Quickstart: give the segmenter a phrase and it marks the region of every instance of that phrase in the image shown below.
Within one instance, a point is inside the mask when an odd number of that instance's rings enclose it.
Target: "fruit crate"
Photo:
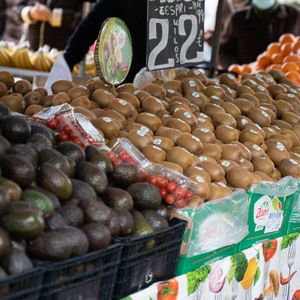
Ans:
[[[175,276],[180,253],[180,250],[185,230],[187,225],[187,221],[177,218],[172,218],[169,222],[169,227],[165,229],[143,236],[128,238],[117,238],[122,242],[123,248],[113,295],[113,299],[121,298],[146,287],[157,281],[169,279]],[[155,242],[153,248],[147,249],[148,242],[154,240]]]
[[[41,267],[37,267],[28,271],[20,273],[21,274],[10,275],[0,280],[0,300],[24,300],[26,299],[31,300],[40,299],[40,292],[42,288],[42,282],[44,269]]]
[[[120,260],[122,247],[121,243],[115,241],[106,248],[87,253],[84,255],[67,259],[62,261],[54,262],[36,260],[34,264],[44,266],[45,271],[43,278],[43,284],[41,292],[40,299],[47,300],[52,299],[59,300],[94,299],[106,299],[108,300],[112,298],[113,290]]]

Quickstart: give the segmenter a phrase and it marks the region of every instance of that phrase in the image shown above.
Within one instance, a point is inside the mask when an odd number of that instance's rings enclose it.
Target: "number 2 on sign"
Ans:
[[[169,19],[164,19],[152,18],[149,22],[149,39],[157,39],[157,25],[161,25],[161,30],[162,34],[161,39],[157,45],[152,50],[149,55],[148,62],[148,66],[149,70],[169,68],[174,68],[175,63],[173,58],[168,58],[168,62],[164,64],[156,65],[155,64],[157,56],[166,48],[168,42],[169,34]],[[197,18],[193,15],[187,15],[185,14],[180,16],[178,24],[179,28],[179,36],[187,36],[184,27],[184,22],[191,21],[191,30],[189,35],[183,44],[180,51],[180,64],[195,63],[200,62],[202,56],[201,52],[197,51],[196,57],[191,59],[187,59],[186,54],[191,45],[195,41],[197,36],[198,26]]]

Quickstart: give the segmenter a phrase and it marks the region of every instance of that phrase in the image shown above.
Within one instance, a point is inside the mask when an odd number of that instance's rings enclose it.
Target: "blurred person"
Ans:
[[[16,22],[13,16],[12,8],[15,6],[15,0],[0,0],[0,21],[1,19],[0,26],[0,40],[3,40],[16,43],[17,44],[21,38],[24,32],[23,25]]]
[[[252,0],[252,4],[237,9],[227,18],[220,36],[219,52],[218,55],[219,63],[223,69],[227,69],[232,64],[246,64],[255,61],[258,55],[264,52],[271,42],[277,42],[282,34],[287,33],[291,33],[296,36],[300,35],[300,11],[298,7],[281,4],[276,0]]]
[[[52,48],[56,48],[59,50],[63,50],[66,45],[69,38],[78,24],[79,24],[82,18],[83,0],[79,0],[75,1],[71,0],[39,0],[39,2],[32,0],[15,0],[16,2],[13,8],[14,19],[20,24],[25,23],[27,24],[27,28],[25,40],[29,41],[31,50],[35,51],[46,44]]]
[[[132,63],[128,74],[124,82],[133,82],[135,76],[142,68],[146,66],[146,52],[147,30],[147,0],[114,0],[98,0],[86,17],[80,23],[70,38],[65,49],[64,57],[71,71],[76,64],[83,60],[90,47],[94,43],[98,36],[103,21],[110,17],[117,17],[124,21],[130,32],[132,41],[133,53]]]

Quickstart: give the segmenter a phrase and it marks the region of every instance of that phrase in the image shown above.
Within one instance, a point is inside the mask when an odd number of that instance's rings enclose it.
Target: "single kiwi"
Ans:
[[[149,128],[142,124],[138,123],[133,123],[129,124],[126,128],[126,129],[128,132],[134,129],[140,130],[144,131],[153,137],[154,135],[154,134]]]
[[[115,97],[111,92],[110,92],[106,90],[102,89],[97,89],[92,93],[91,98],[92,100],[98,104],[100,108],[104,108],[108,107],[108,103],[116,98]]]
[[[280,93],[276,95],[275,100],[284,100],[288,102],[293,105],[294,104],[300,104],[300,100],[295,94],[289,93]]]
[[[241,93],[240,98],[243,99],[250,101],[255,107],[259,107],[260,103],[260,102],[256,96],[251,94],[242,94]]]
[[[203,161],[201,164],[201,166],[210,176],[212,182],[217,181],[221,181],[225,176],[225,172],[223,168],[216,162],[207,161]]]
[[[246,124],[251,123],[253,123],[253,121],[249,118],[243,115],[239,116],[236,117],[237,124],[236,128],[239,130],[242,130]]]
[[[22,94],[16,93],[12,93],[1,97],[1,102],[3,103],[11,109],[11,111],[20,113],[23,114],[26,106],[26,102],[25,102]]]
[[[287,91],[285,87],[281,84],[276,83],[274,84],[270,84],[267,86],[267,90],[268,90],[273,99],[275,99],[278,94],[282,93],[286,93]]]
[[[165,109],[163,104],[161,100],[153,96],[147,96],[143,101],[141,107],[143,112],[146,112],[151,113],[160,117],[165,113]]]
[[[252,159],[252,163],[253,165],[254,171],[260,171],[265,173],[269,176],[272,177],[275,167],[275,166],[272,160],[267,157],[256,157]]]
[[[66,92],[73,87],[74,87],[74,83],[72,81],[66,80],[58,80],[51,84],[51,90],[53,94],[56,94],[60,92]]]
[[[231,115],[233,118],[237,118],[236,117],[241,115],[241,110],[234,104],[230,102],[223,102],[221,105],[221,106],[225,111],[226,113]],[[234,127],[236,127],[235,125]]]
[[[142,87],[142,90],[147,92],[153,96],[159,99],[164,99],[166,95],[166,91],[162,86],[152,83],[148,83]]]
[[[209,102],[213,104],[215,104],[221,106],[222,102],[223,103],[225,102],[217,96],[213,95],[208,97],[209,98]]]
[[[210,192],[209,184],[206,182],[204,180],[201,176],[195,175],[193,175],[189,177],[189,179],[195,182],[197,186],[197,196],[198,196],[205,200],[209,198]]]
[[[31,117],[37,113],[44,109],[44,107],[40,105],[36,104],[32,104],[28,106],[27,106],[24,113],[27,117]]]
[[[127,92],[123,91],[125,92],[120,92],[117,97],[121,99],[125,100],[130,103],[136,108],[140,106],[140,101],[137,96],[136,97],[133,93]]]
[[[159,117],[153,114],[149,113],[139,113],[136,117],[135,122],[138,123],[142,124],[149,128],[154,134],[158,128],[162,125],[162,122]]]
[[[203,145],[199,138],[187,132],[184,132],[180,134],[177,139],[176,142],[177,145],[182,147],[189,151],[191,153],[196,155],[200,155],[201,152],[202,154],[203,146]]]
[[[4,83],[7,87],[9,89],[14,85],[15,81],[14,77],[12,73],[8,71],[3,70],[1,71],[0,72],[0,82]]]
[[[191,109],[190,106],[185,104],[179,100],[175,100],[177,101],[171,101],[168,105],[167,110],[172,116],[173,114],[177,109],[182,108],[183,108],[190,113],[191,113]]]
[[[74,86],[68,90],[67,93],[72,101],[74,99],[81,96],[85,96],[89,98],[90,96],[90,91],[84,86]]]
[[[271,123],[271,117],[262,109],[258,108],[254,108],[253,110],[248,113],[248,117],[255,123],[262,127],[265,127],[270,125]]]
[[[201,69],[193,68],[189,70],[186,75],[188,77],[196,79],[198,81],[199,81],[205,85],[207,84],[208,80],[208,79],[205,74],[203,70]]]
[[[186,109],[182,108],[177,108],[179,109],[175,109],[173,113],[173,117],[176,118],[180,119],[187,123],[190,127],[192,129],[193,129],[197,126],[198,122],[196,117],[191,112]]]
[[[300,118],[296,113],[289,111],[285,111],[287,112],[284,112],[281,118],[284,121],[292,125],[296,124],[300,124]]]
[[[182,132],[186,132],[191,133],[191,127],[184,121],[178,118],[174,118],[174,117],[167,122],[167,127],[174,128],[180,130]]]
[[[296,161],[294,159],[284,158],[279,162],[278,167],[278,169],[281,174],[282,177],[287,176],[292,176],[296,178],[299,178],[300,176],[300,164]]]
[[[23,79],[17,81],[13,84],[12,89],[13,93],[18,93],[24,96],[26,94],[32,91],[32,84],[29,80]]]
[[[33,91],[32,91],[28,92],[28,93],[24,95],[24,101],[25,101],[27,106],[31,105],[32,104],[40,104],[42,99],[42,97],[40,93]]]
[[[196,80],[192,78],[186,78],[181,81],[182,94],[185,96],[189,93],[198,92],[200,91],[200,89],[198,85]]]
[[[266,140],[270,138],[271,135],[277,133],[281,131],[276,131],[275,129],[269,126],[270,127],[266,127],[262,128],[265,134],[265,135],[264,139]]]
[[[2,82],[0,82],[0,98],[5,95],[8,95],[9,94],[7,86]]]
[[[143,131],[134,129],[129,132],[127,137],[130,142],[137,148],[141,151],[142,151],[142,149],[148,145],[153,145],[153,138],[147,133]]]
[[[183,174],[187,177],[196,176],[200,176],[206,183],[210,183],[211,182],[211,178],[208,172],[203,169],[202,167],[198,166],[191,166],[186,169]]]
[[[182,133],[180,130],[173,128],[162,126],[160,127],[159,127],[155,134],[157,136],[161,136],[166,137],[172,140],[174,144],[176,144],[178,136]]]
[[[220,86],[225,92],[225,96],[224,101],[227,102],[232,102],[235,97],[236,99],[236,92],[235,90],[230,88],[226,85],[224,84],[220,84]]]
[[[104,111],[103,109],[99,108],[95,108],[90,110],[95,114],[96,118],[100,117]],[[91,103],[93,102],[92,100]]]
[[[266,154],[264,150],[259,146],[257,144],[250,142],[246,141],[248,142],[244,142],[243,145],[251,152],[252,158],[253,159],[255,157],[265,156]]]
[[[192,103],[190,104],[191,110],[191,111],[193,114],[198,113],[200,112],[200,108],[196,105]]]
[[[166,160],[177,164],[179,165],[185,170],[190,166],[191,166],[193,162],[193,158],[192,154],[182,147],[176,146],[174,147],[168,151]]]
[[[266,141],[268,148],[266,152],[266,153],[274,163],[276,165],[274,166],[278,166],[280,161],[284,158],[290,158],[290,154],[282,143],[274,139],[270,139]]]
[[[234,98],[233,104],[237,106],[240,110],[242,114],[242,115],[247,116],[255,107],[255,105],[253,103],[246,99],[242,98],[236,98],[235,100]]]
[[[178,172],[178,173],[183,174],[183,168],[179,165],[175,163],[167,161],[162,161],[160,164],[168,168]]]
[[[212,123],[208,120],[204,118],[200,117],[198,117],[197,120],[197,125],[195,129],[197,128],[201,128],[210,130],[212,132],[214,131],[214,127]]]
[[[44,97],[48,95],[48,92],[46,88],[42,87],[37,87],[32,90],[39,93],[40,93],[41,96]]]
[[[225,197],[224,190],[221,186],[215,183],[210,183],[209,186],[210,191],[210,195],[208,199],[206,200],[212,200],[221,199]]]
[[[250,94],[254,95],[255,93],[255,91],[250,87],[246,85],[240,84],[239,84],[236,90],[237,96],[238,97],[240,97],[240,95],[245,94]]]
[[[242,149],[236,144],[224,144],[220,146],[222,151],[221,158],[221,159],[226,160],[234,161],[239,162],[242,157],[242,153],[243,155]]]
[[[52,106],[56,106],[61,105],[65,103],[71,103],[69,95],[65,92],[60,92],[56,94],[55,94],[52,100]]]
[[[87,109],[90,109],[90,101],[88,97],[84,96],[80,96],[76,98],[70,102],[70,105],[74,107],[78,106],[83,107]]]
[[[49,107],[53,106],[52,105],[52,101],[55,95],[53,94],[48,95],[44,96],[41,100],[41,104],[44,108]]]
[[[209,100],[207,96],[199,92],[193,91],[194,92],[189,92],[185,94],[185,98],[189,100],[191,102],[189,103],[195,104],[200,110],[204,109],[202,108],[209,103]]]
[[[224,169],[225,173],[226,174],[232,167],[240,165],[236,162],[236,161],[224,159],[220,159],[222,160],[218,160],[217,163]]]
[[[251,130],[251,129],[260,133],[263,138],[265,138],[265,132],[261,126],[255,123],[247,123],[243,128],[243,130],[247,130],[247,129]]]
[[[141,104],[143,101],[146,97],[151,96],[151,94],[145,91],[141,90],[134,90],[132,93],[133,95],[137,97]]]
[[[270,116],[269,117],[271,118],[271,124],[274,121],[277,115],[277,111],[276,107],[272,104],[263,104],[258,107]],[[274,107],[274,111],[273,109]]]
[[[136,86],[132,83],[126,83],[119,85],[116,89],[116,91],[118,94],[122,92],[128,92],[133,93],[137,90]]]
[[[275,119],[272,123],[272,125],[275,125],[280,128],[280,130],[288,129],[292,129],[293,127],[292,125],[285,121],[281,119]]]
[[[171,89],[176,91],[180,93],[181,95],[182,93],[181,81],[179,80],[170,80],[165,82],[162,85],[162,87],[166,90]]]
[[[199,138],[202,143],[214,143],[216,139],[215,135],[211,130],[204,128],[196,128],[192,131],[192,135],[197,136],[195,137]]]
[[[239,134],[238,130],[234,128],[227,125],[219,125],[215,130],[214,134],[216,138],[217,139],[221,141],[222,141],[222,143],[226,144],[230,143],[234,141],[238,141],[239,139]]]
[[[292,143],[291,139],[287,136],[280,133],[274,133],[276,134],[272,134],[269,138],[270,139],[274,139],[280,142],[284,145],[288,152],[292,147]]]
[[[251,173],[244,168],[240,166],[236,166],[232,168],[226,173],[226,179],[229,184],[233,187],[240,188],[247,190],[251,187],[253,183],[253,179]]]
[[[255,171],[252,173],[260,177],[261,179],[261,181],[274,182],[273,178],[269,176],[265,173],[261,171]]]
[[[219,82],[220,84],[224,84],[228,86],[230,88],[236,90],[238,86],[238,82],[236,78],[233,74],[229,73],[222,73],[219,78]]]
[[[217,112],[213,115],[212,120],[213,124],[215,127],[215,128],[219,126],[220,125],[227,125],[231,127],[236,127],[237,123],[234,117],[231,115],[225,112]]]
[[[277,168],[275,168],[273,174],[271,178],[272,178],[274,182],[276,182],[282,178],[282,176],[280,172]]]
[[[250,150],[243,144],[238,141],[234,141],[230,144],[231,146],[231,144],[236,145],[241,149],[242,153],[242,158],[246,159],[247,160],[251,161],[252,157],[252,154]]]
[[[250,161],[243,158],[242,157],[238,163],[238,165],[244,168],[248,171],[251,172],[253,172],[253,165]]]
[[[120,132],[120,129],[116,121],[110,118],[105,116],[102,116],[90,121],[92,122],[91,123],[97,128],[103,132],[105,138],[109,139],[109,140],[118,136]]]
[[[222,100],[226,99],[225,98],[225,94],[226,94],[223,88],[217,85],[210,85],[205,88],[204,93],[207,97],[213,96],[217,96],[218,97]]]
[[[241,143],[250,142],[255,144],[259,146],[264,142],[264,138],[263,137],[258,131],[251,129],[243,129],[240,134],[239,136],[239,140]]]
[[[287,137],[291,140],[292,144],[291,150],[292,149],[296,147],[300,146],[300,140],[297,135],[296,135],[294,131],[288,129],[284,129],[281,133],[283,135]]]
[[[161,163],[161,162],[166,160],[166,156],[167,156],[166,152],[162,149],[155,145],[146,145],[142,150],[142,154],[150,161],[154,163]]]
[[[211,103],[206,104],[201,111],[212,119],[215,113],[220,112],[225,112],[225,111],[221,106]]]
[[[132,117],[136,115],[137,113],[137,112],[134,106],[125,100],[119,99],[120,98],[115,98],[108,103],[108,108],[114,110],[115,110],[121,114],[127,119]]]

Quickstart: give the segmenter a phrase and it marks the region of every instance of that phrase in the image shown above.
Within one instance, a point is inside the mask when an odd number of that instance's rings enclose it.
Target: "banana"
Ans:
[[[0,65],[5,66],[10,66],[12,65],[12,61],[10,57],[7,53],[5,49],[1,47],[0,50]]]

